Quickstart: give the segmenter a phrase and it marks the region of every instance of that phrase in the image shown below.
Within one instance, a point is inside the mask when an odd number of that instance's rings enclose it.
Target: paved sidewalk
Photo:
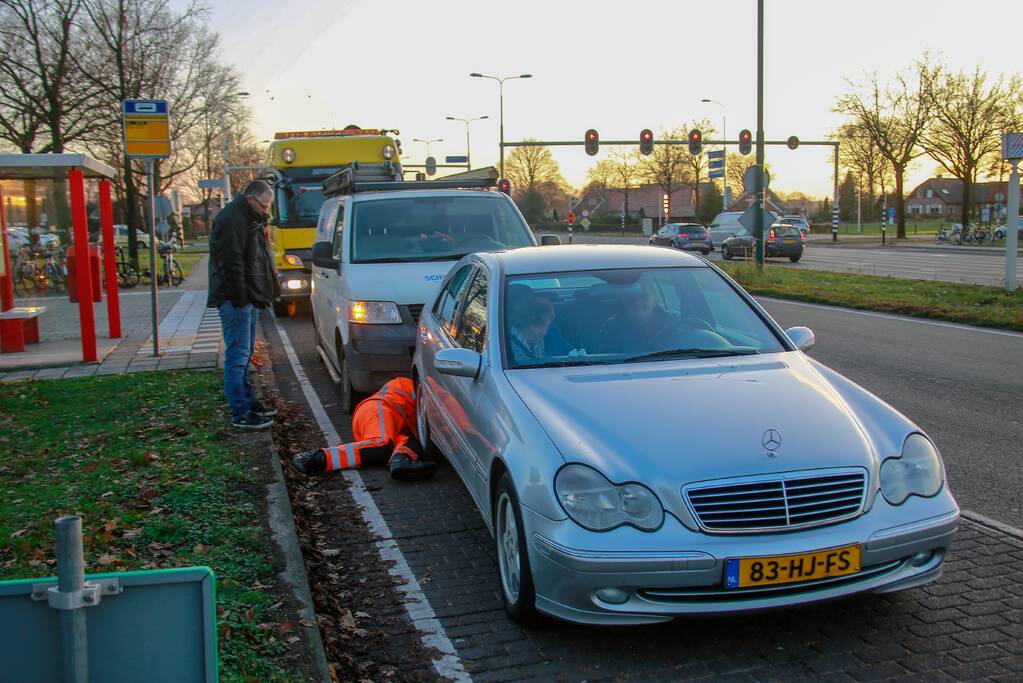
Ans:
[[[207,268],[203,260],[195,268],[181,288],[161,291],[161,320],[159,326],[161,356],[152,356],[151,311],[147,296],[145,305],[124,305],[126,297],[122,298],[122,327],[124,335],[114,348],[104,355],[100,363],[85,364],[77,363],[53,367],[20,369],[6,372],[0,370],[0,381],[15,381],[31,379],[51,379],[175,369],[198,369],[218,367],[221,350],[221,336],[219,318],[215,309],[206,309]],[[59,340],[60,330],[67,324],[55,319],[52,323],[54,334]],[[129,295],[133,299],[140,298],[133,292]]]

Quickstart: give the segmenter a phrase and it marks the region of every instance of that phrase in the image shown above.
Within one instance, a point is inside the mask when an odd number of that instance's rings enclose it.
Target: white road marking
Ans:
[[[755,299],[781,304],[814,308],[843,313],[894,320],[927,325],[950,328],[973,332],[977,332],[1023,339],[1023,334],[1016,332],[977,327],[961,324],[933,321],[894,314],[871,312],[813,303],[779,299],[772,297],[755,296]]]
[[[1017,538],[1023,541],[1023,530],[975,512],[968,510],[960,510],[961,517],[989,527]]]
[[[347,482],[355,502],[359,505],[364,522],[379,539],[376,544],[381,559],[390,565],[389,574],[401,580],[395,587],[405,597],[403,604],[413,624],[420,632],[422,643],[443,653],[441,657],[433,660],[433,666],[440,676],[456,681],[471,681],[469,674],[465,671],[453,645],[394,539],[387,524],[366,487],[358,470],[344,470],[342,474]],[[274,318],[274,323],[279,334],[291,367],[321,431],[328,444],[339,444],[340,439],[316,393],[302,367],[286,332]]]

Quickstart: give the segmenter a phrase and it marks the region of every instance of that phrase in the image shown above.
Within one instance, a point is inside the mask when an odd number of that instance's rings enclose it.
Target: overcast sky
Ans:
[[[307,0],[303,3],[260,0],[211,0],[213,25],[222,37],[223,57],[241,70],[259,139],[270,138],[275,131],[341,127],[347,124],[400,129],[407,163],[422,163],[426,147],[412,138],[444,138],[430,147],[434,157],[465,153],[465,124],[445,120],[445,116],[491,118],[472,124],[473,166],[498,161],[498,87],[495,81],[468,78],[473,71],[502,76],[530,72],[534,78],[505,83],[505,138],[510,141],[526,138],[581,140],[585,129],[595,127],[603,139],[637,139],[640,129],[662,130],[705,116],[720,125],[725,114],[730,139],[756,123],[756,0],[679,1],[525,0],[498,2],[363,0]],[[1022,69],[1023,3],[1016,0],[863,0],[839,3],[832,0],[767,0],[765,14],[765,131],[767,139],[824,139],[842,120],[830,110],[847,77],[856,79],[873,70],[889,75],[929,50],[957,69],[981,65],[994,74]],[[773,189],[831,195],[832,173],[828,148],[767,147]],[[553,148],[568,183],[581,187],[594,160],[578,148]],[[938,165],[926,158],[916,163],[911,182],[929,177]],[[725,108],[699,102],[703,97],[719,101]]]

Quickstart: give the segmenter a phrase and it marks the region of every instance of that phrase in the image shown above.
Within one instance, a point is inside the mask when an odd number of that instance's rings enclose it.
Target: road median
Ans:
[[[1007,293],[999,288],[971,284],[921,280],[768,266],[762,270],[751,262],[717,264],[752,294],[934,319],[1019,331],[1023,331],[1023,292]]]

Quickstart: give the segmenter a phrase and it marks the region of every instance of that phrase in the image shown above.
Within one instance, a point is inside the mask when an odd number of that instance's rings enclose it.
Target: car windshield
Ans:
[[[354,204],[351,226],[351,263],[457,260],[469,252],[533,246],[529,228],[503,196],[495,193],[467,192],[456,196],[414,196],[362,201]]]
[[[714,268],[622,269],[512,276],[505,283],[503,339],[508,368],[634,363],[675,358],[709,358],[779,352],[785,350],[773,331]]]

